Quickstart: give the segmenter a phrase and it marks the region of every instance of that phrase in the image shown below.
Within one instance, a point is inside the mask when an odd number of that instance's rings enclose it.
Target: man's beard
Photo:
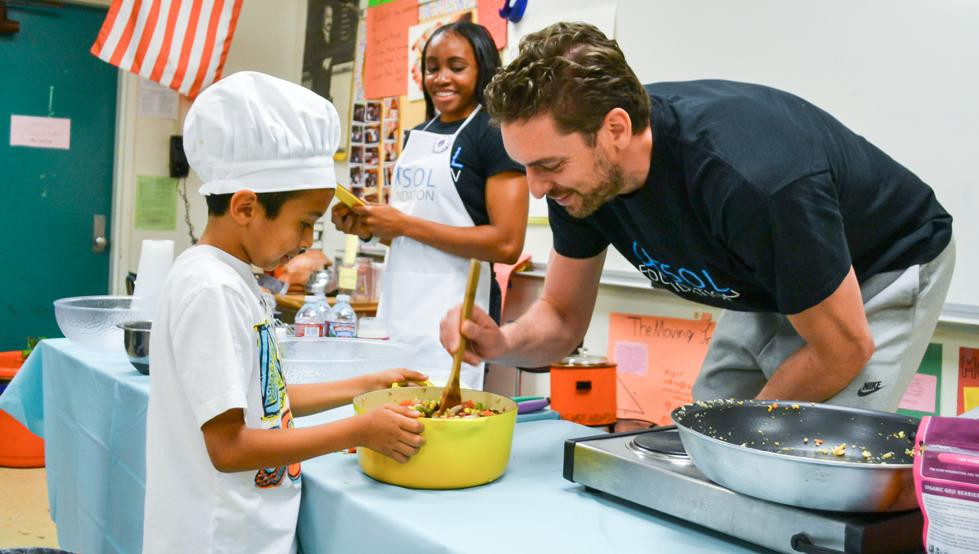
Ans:
[[[577,193],[581,199],[581,206],[576,209],[569,206],[565,208],[570,215],[576,218],[585,218],[591,215],[607,202],[621,192],[624,186],[624,178],[622,168],[611,162],[602,150],[598,147],[595,158],[595,173],[600,177],[600,184],[587,193]]]

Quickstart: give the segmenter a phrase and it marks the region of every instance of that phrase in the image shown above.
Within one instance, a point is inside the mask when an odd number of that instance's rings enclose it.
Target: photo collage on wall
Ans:
[[[354,104],[350,140],[350,155],[348,159],[351,187],[354,193],[369,203],[385,203],[393,174],[393,169],[400,150],[399,107],[397,98],[387,98],[380,101],[358,102]]]

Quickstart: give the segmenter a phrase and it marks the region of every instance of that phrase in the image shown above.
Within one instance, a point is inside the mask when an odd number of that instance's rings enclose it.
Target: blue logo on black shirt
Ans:
[[[633,252],[638,262],[638,268],[654,285],[658,284],[665,288],[672,289],[675,293],[688,296],[693,295],[729,301],[739,297],[740,293],[729,288],[723,288],[717,285],[707,269],[693,270],[684,267],[676,268],[652,258],[647,251],[634,240],[633,245]]]
[[[452,156],[450,162],[450,171],[454,183],[457,183],[464,165],[458,161],[459,156],[461,153],[462,147],[458,146]]]

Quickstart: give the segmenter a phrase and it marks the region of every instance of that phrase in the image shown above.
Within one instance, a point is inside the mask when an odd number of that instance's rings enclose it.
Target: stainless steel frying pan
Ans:
[[[738,492],[768,500],[805,508],[853,512],[882,512],[908,510],[916,507],[912,470],[912,452],[918,421],[907,416],[824,404],[743,400],[716,400],[690,404],[674,410],[672,414],[685,449],[698,469],[712,481]]]

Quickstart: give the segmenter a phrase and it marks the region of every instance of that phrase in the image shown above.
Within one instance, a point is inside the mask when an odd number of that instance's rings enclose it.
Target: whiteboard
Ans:
[[[641,82],[718,78],[760,83],[792,92],[820,106],[919,176],[934,189],[940,202],[953,215],[957,249],[957,264],[947,302],[979,306],[979,217],[979,128],[979,2],[968,0],[621,0],[617,3],[616,38]],[[535,261],[543,261],[550,239],[536,230],[528,233],[528,246],[535,251]],[[606,269],[629,269],[625,259],[610,252]],[[554,10],[566,2],[543,0],[536,5]]]

